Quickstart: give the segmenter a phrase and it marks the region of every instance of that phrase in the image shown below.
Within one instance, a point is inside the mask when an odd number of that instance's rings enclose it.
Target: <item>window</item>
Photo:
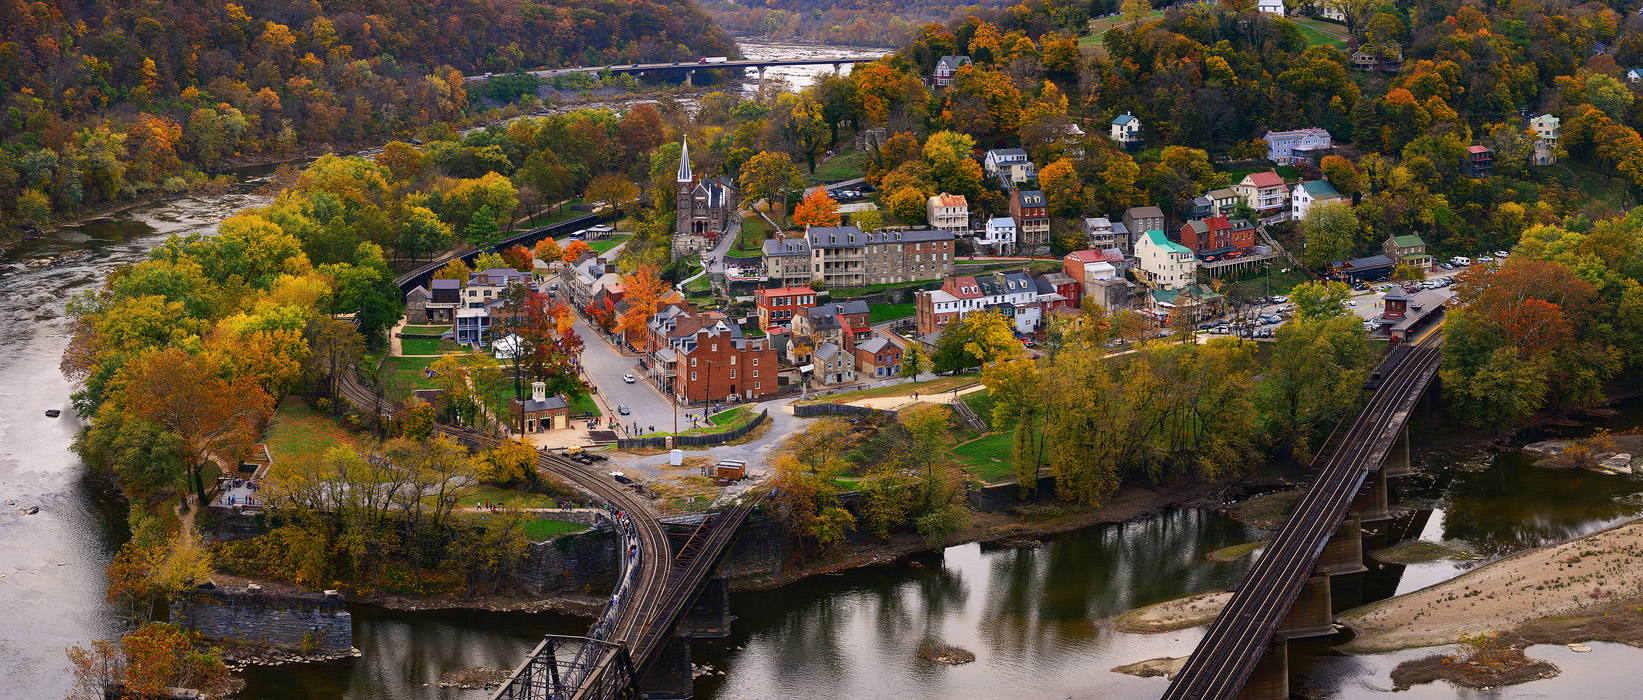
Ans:
[[[692,367],[696,367],[697,365],[697,358],[692,357],[690,361],[690,366]]]
[[[732,379],[736,378],[736,370],[731,368],[730,373],[730,378]]]
[[[754,357],[752,361],[753,366],[757,366],[759,362],[759,358],[755,357]]]
[[[691,381],[696,381],[697,377],[696,372],[692,371],[690,374],[690,377]]]
[[[755,382],[755,390],[759,389],[760,387],[760,382]]]
[[[759,375],[758,370],[754,370],[752,376],[756,379]]]

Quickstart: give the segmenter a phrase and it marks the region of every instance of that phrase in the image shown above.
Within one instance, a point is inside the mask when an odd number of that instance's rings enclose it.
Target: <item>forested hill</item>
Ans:
[[[157,188],[180,190],[202,179],[200,172],[227,159],[285,153],[304,144],[358,145],[463,116],[470,97],[458,72],[501,72],[539,66],[584,65],[736,54],[734,41],[690,0],[427,0],[251,1],[238,4],[217,0],[0,0],[0,206],[0,221],[29,227],[108,202],[133,199]]]

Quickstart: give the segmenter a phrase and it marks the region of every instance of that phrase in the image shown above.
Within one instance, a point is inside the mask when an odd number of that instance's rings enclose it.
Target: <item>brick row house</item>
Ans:
[[[816,292],[807,286],[796,287],[762,288],[755,290],[755,306],[761,329],[768,331],[774,326],[786,325],[798,314],[802,314],[803,310],[816,305]]]
[[[1009,213],[1016,223],[1018,235],[1018,250],[1030,253],[1039,252],[1049,245],[1049,220],[1046,197],[1041,190],[1017,190],[1012,192],[1009,202]]]
[[[705,314],[674,304],[658,312],[646,326],[653,339],[650,360],[662,389],[684,402],[696,403],[727,400],[758,401],[775,393],[778,386],[778,358],[772,341],[768,337],[750,338],[744,336],[740,326],[716,315]]]
[[[987,310],[997,311],[1010,320],[1014,331],[1019,334],[1030,334],[1042,327],[1045,316],[1044,304],[1055,300],[1041,301],[1037,282],[1024,271],[1011,272],[994,272],[988,275],[947,277],[940,289],[919,292],[915,296],[916,321],[920,336],[938,332],[950,323],[976,311]]]

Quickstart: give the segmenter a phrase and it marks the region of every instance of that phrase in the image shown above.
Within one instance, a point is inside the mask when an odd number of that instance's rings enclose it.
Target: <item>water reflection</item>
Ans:
[[[1396,698],[1400,700],[1444,700],[1482,698],[1493,700],[1564,698],[1587,700],[1618,700],[1635,698],[1639,695],[1625,673],[1616,674],[1616,669],[1636,668],[1643,663],[1643,649],[1615,643],[1590,642],[1590,653],[1577,653],[1558,645],[1535,645],[1525,651],[1528,656],[1553,662],[1560,670],[1558,677],[1487,690],[1474,690],[1457,687],[1442,681],[1417,685],[1402,691],[1392,691],[1390,673],[1399,663],[1437,653],[1446,653],[1449,648],[1428,648],[1368,656],[1322,655],[1298,660],[1292,653],[1291,663],[1299,680],[1292,678],[1292,690],[1307,697],[1326,694],[1339,700],[1355,700]]]
[[[808,579],[780,590],[734,595],[731,608],[738,618],[730,639],[696,643],[697,659],[728,671],[697,682],[698,698],[826,697],[830,698],[1091,697],[1113,693],[1156,695],[1163,683],[1109,673],[1111,667],[1154,656],[1185,653],[1200,635],[1195,631],[1156,635],[1130,635],[1111,631],[1102,621],[1137,606],[1192,593],[1219,589],[1247,568],[1247,560],[1224,564],[1207,561],[1205,552],[1263,537],[1260,532],[1218,514],[1178,510],[1157,517],[1057,536],[1034,550],[966,544],[906,563]],[[916,658],[916,648],[926,639],[955,644],[977,653],[977,662],[953,668]]]

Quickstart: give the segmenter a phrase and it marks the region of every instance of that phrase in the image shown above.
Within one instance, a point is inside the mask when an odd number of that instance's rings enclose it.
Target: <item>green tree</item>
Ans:
[[[740,181],[747,200],[767,199],[775,206],[784,210],[786,193],[803,188],[802,175],[786,153],[765,151],[754,156],[741,166]]]
[[[488,248],[496,244],[500,239],[499,225],[488,204],[481,206],[472,216],[469,222],[464,228],[464,235],[469,244],[478,248]]]
[[[930,359],[923,347],[922,342],[916,340],[909,343],[903,353],[900,377],[912,379],[916,383],[919,375],[929,370],[930,366]]]
[[[1349,203],[1337,201],[1311,205],[1301,223],[1301,228],[1306,240],[1305,251],[1309,266],[1315,269],[1321,269],[1333,262],[1348,259],[1351,255],[1355,240],[1361,228],[1357,215]]]
[[[1351,287],[1341,282],[1309,282],[1296,286],[1289,295],[1296,308],[1295,318],[1301,321],[1336,318],[1350,315],[1345,303],[1351,296]]]
[[[1308,463],[1318,442],[1340,421],[1353,415],[1363,399],[1362,383],[1372,367],[1374,358],[1367,341],[1367,335],[1355,317],[1348,315],[1320,318],[1299,316],[1280,327],[1275,334],[1270,370],[1264,374],[1259,389],[1259,403],[1267,437],[1275,445],[1289,445],[1292,456],[1299,463]]]

